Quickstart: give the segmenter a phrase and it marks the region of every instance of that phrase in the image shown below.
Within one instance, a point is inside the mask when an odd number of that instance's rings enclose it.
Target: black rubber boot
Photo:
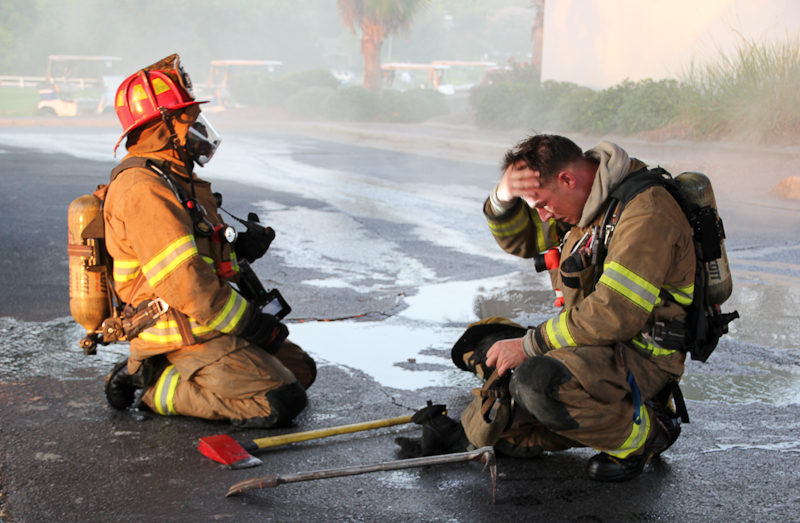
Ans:
[[[597,481],[612,482],[626,481],[637,477],[652,458],[659,455],[674,442],[673,436],[670,432],[660,421],[656,416],[652,416],[653,425],[652,430],[642,452],[625,458],[617,458],[605,453],[600,453],[589,459],[587,471],[590,478]]]

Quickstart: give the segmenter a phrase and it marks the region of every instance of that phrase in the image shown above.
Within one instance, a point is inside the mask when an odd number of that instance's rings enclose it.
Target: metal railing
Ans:
[[[4,75],[0,75],[0,87],[15,87],[19,88],[30,87],[37,87],[46,82],[46,78],[42,76],[26,76]],[[98,84],[98,80],[93,78],[70,78],[65,80],[61,79],[55,79],[56,83],[62,84],[67,83],[75,86],[81,89],[94,86]]]

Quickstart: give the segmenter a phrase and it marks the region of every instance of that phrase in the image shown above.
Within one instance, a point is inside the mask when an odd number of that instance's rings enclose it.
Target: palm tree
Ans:
[[[366,89],[377,92],[381,89],[380,68],[380,56],[382,43],[386,37],[408,27],[414,15],[429,0],[337,0],[340,13],[346,25],[356,33],[356,25],[362,30],[361,44],[362,54],[364,58],[364,78],[363,85]]]

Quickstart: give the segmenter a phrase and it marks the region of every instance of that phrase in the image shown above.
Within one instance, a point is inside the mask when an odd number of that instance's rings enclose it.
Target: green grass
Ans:
[[[761,142],[780,141],[800,134],[800,39],[774,43],[763,43],[743,41],[732,54],[722,54],[715,62],[691,69],[684,76],[684,81],[688,86],[681,104],[682,118],[700,135],[713,137],[731,135],[749,138]]]
[[[21,116],[30,116],[36,114],[37,105],[39,101],[39,96],[37,88],[0,87],[0,117]]]

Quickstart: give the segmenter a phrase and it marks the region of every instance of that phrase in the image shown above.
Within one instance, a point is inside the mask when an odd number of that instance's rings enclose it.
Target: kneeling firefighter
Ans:
[[[288,328],[279,320],[290,310],[280,297],[261,310],[277,292],[266,293],[248,263],[264,255],[275,234],[272,229],[258,225],[258,217],[251,212],[247,221],[233,217],[248,226],[242,234],[224,223],[220,215],[221,196],[192,172],[195,164],[202,166],[214,155],[220,137],[204,118],[192,93],[190,79],[180,65],[177,53],[131,75],[118,87],[114,107],[125,131],[114,150],[125,136],[128,154],[113,171],[104,196],[102,210],[106,248],[113,264],[113,288],[121,313],[103,323],[100,341],[130,340],[130,358],[115,365],[105,382],[106,397],[113,408],[124,409],[139,401],[159,415],[183,415],[215,420],[228,420],[235,425],[266,428],[287,424],[307,406],[306,391],[316,378],[316,362],[298,346],[287,340]]]

